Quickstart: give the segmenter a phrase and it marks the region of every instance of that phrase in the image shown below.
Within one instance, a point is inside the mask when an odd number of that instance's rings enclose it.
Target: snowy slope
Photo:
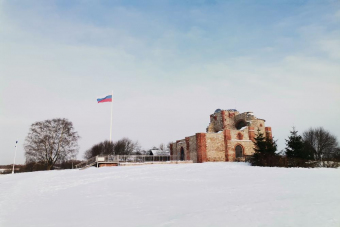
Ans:
[[[340,169],[295,169],[251,167],[243,163],[203,163],[205,164],[157,165],[122,167],[91,168],[86,170],[68,170],[17,174],[0,176],[0,227],[29,226],[35,227],[64,226],[77,226],[81,227],[94,226],[274,226],[340,226]]]

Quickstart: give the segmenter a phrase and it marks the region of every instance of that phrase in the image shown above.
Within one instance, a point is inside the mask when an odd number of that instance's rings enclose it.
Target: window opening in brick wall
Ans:
[[[243,157],[243,149],[241,145],[237,145],[235,149],[236,154],[236,158],[240,158]]]
[[[184,158],[185,156],[183,147],[181,147],[180,158],[181,161],[184,161]]]

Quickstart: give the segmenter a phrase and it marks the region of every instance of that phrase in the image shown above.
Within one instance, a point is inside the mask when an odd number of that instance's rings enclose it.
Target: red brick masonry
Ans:
[[[197,151],[197,162],[200,163],[205,162],[207,161],[206,146],[206,134],[204,133],[196,133],[196,137]]]

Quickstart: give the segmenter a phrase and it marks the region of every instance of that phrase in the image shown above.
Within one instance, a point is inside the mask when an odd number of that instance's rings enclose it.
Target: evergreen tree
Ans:
[[[254,147],[255,153],[264,153],[266,150],[266,141],[263,133],[258,129],[257,132],[254,143]]]
[[[307,152],[305,152],[304,145],[304,143],[301,136],[297,134],[298,132],[298,130],[297,132],[293,126],[293,131],[290,131],[290,135],[291,134],[286,141],[286,146],[285,151],[286,149],[286,156],[289,158],[309,159],[309,156]]]
[[[277,146],[276,141],[275,141],[271,138],[268,136],[265,137],[263,133],[258,129],[257,132],[254,143],[254,148],[255,152],[251,160],[251,164],[257,166],[273,166],[274,164],[276,154]]]
[[[270,155],[276,155],[277,147],[276,141],[272,138],[268,136],[266,138],[266,148],[265,152]]]

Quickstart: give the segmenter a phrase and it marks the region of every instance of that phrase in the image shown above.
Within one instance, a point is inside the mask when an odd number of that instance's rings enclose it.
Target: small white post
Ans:
[[[18,141],[16,141],[15,150],[15,152],[13,164],[12,174],[14,174],[14,169],[16,156],[17,146]]]
[[[112,89],[112,93],[111,108],[111,116],[110,131],[110,142],[112,142],[112,119],[113,105],[113,91]]]

